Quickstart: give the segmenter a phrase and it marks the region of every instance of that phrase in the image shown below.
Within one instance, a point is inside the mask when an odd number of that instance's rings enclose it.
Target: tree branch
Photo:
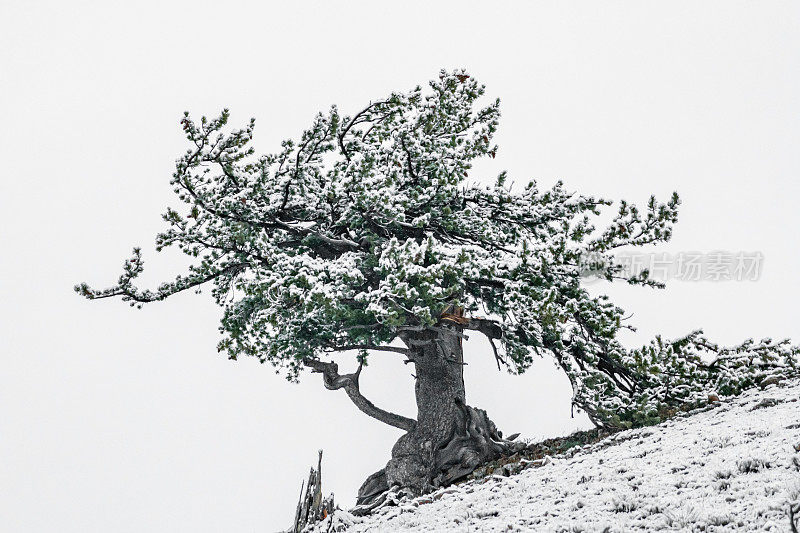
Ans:
[[[499,354],[498,350],[493,338],[489,337],[488,339],[493,350],[493,354],[496,360],[497,367],[499,372],[501,369],[501,362],[506,363],[501,358]]]
[[[416,421],[384,410],[377,407],[360,393],[359,384],[359,376],[362,368],[361,364],[355,373],[343,375],[338,374],[338,365],[333,362],[325,362],[315,359],[305,358],[302,363],[306,366],[311,368],[313,372],[322,374],[325,387],[330,390],[344,388],[353,403],[364,413],[380,421],[397,428],[410,432],[416,425]]]
[[[369,350],[393,352],[411,356],[413,351],[403,348],[390,346],[382,346],[363,344],[349,344],[351,345],[333,346],[326,347],[327,350],[332,351],[362,350]]]
[[[75,291],[87,298],[93,300],[121,296],[125,299],[132,300],[139,303],[148,303],[163,300],[172,295],[201,285],[225,275],[234,275],[248,267],[249,263],[235,263],[201,277],[197,275],[187,278],[179,278],[166,288],[160,288],[154,292],[149,290],[140,290],[130,284],[131,280],[139,274],[123,276],[116,287],[103,290],[92,290],[85,282],[74,287]]]
[[[464,329],[477,331],[487,336],[490,340],[495,339],[501,339],[503,335],[503,330],[499,323],[493,320],[482,318],[466,318],[463,324]]]

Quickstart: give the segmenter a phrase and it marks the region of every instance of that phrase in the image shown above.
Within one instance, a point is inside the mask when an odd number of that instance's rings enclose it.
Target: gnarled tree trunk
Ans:
[[[505,439],[488,417],[485,411],[469,407],[466,402],[463,371],[462,329],[457,321],[443,322],[436,328],[406,333],[402,337],[411,352],[410,358],[415,366],[417,415],[416,423],[393,447],[391,459],[384,469],[370,476],[360,489],[357,503],[367,509],[374,503],[379,503],[380,496],[391,487],[397,487],[412,495],[419,495],[440,486],[449,484],[471,473],[475,468],[504,454],[516,451],[521,445]]]

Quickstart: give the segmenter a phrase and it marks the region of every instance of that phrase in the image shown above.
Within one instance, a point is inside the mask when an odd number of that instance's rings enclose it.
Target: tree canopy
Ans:
[[[371,350],[405,353],[406,349],[389,344],[405,331],[433,330],[449,320],[488,336],[499,364],[516,373],[524,372],[537,355],[553,356],[573,384],[573,402],[599,424],[622,426],[656,421],[668,411],[704,400],[709,393],[732,394],[768,379],[797,374],[798,349],[785,341],[747,341],[733,348],[721,348],[696,331],[670,342],[659,338],[639,349],[626,349],[617,337],[627,327],[623,311],[604,296],[593,296],[585,289],[585,258],[594,257],[605,280],[661,288],[646,272],[628,276],[614,260],[615,250],[667,242],[678,217],[678,194],[661,202],[652,197],[643,209],[621,200],[611,221],[598,228],[599,215],[612,201],[573,193],[561,183],[541,191],[534,180],[518,188],[502,172],[491,186],[481,185],[470,172],[475,159],[498,154],[493,139],[500,116],[499,100],[485,102],[484,87],[464,71],[443,72],[427,85],[376,100],[353,115],[342,115],[336,107],[318,115],[297,139],[283,141],[277,152],[257,157],[251,144],[255,120],[242,129],[229,129],[227,109],[218,118],[193,121],[187,112],[181,122],[189,147],[177,161],[171,183],[181,204],[163,214],[167,228],[155,238],[158,251],[174,245],[196,261],[189,271],[149,291],[134,284],[144,265],[137,247],[115,286],[100,291],[81,283],[75,290],[89,299],[117,297],[138,306],[211,283],[214,300],[224,309],[219,348],[232,359],[250,355],[275,366],[293,380],[309,361],[319,361],[333,352],[357,350],[362,364]]]

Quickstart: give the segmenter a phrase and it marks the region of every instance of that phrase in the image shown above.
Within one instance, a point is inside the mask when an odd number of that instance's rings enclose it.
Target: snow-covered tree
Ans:
[[[188,272],[150,291],[133,284],[144,266],[137,247],[115,286],[100,291],[80,284],[75,290],[89,299],[118,297],[137,306],[210,283],[214,299],[224,310],[219,348],[232,359],[248,355],[273,364],[294,381],[305,368],[321,373],[327,389],[343,389],[362,412],[406,432],[394,447],[386,468],[367,479],[358,499],[366,503],[392,484],[416,494],[466,475],[479,464],[518,447],[512,439],[504,439],[485,412],[466,405],[461,342],[473,330],[489,337],[498,366],[522,374],[537,355],[551,355],[572,382],[572,402],[598,424],[622,427],[656,421],[664,415],[706,400],[709,394],[726,395],[797,371],[798,349],[785,342],[749,340],[734,348],[719,348],[698,331],[671,342],[659,338],[639,349],[627,350],[617,339],[625,325],[623,311],[603,296],[592,296],[583,285],[586,259],[593,258],[603,279],[659,288],[646,272],[627,276],[613,259],[616,250],[668,241],[680,202],[676,194],[662,204],[652,197],[644,210],[622,201],[612,221],[600,229],[593,224],[609,200],[572,194],[561,183],[541,191],[534,181],[519,189],[510,185],[504,172],[488,188],[469,181],[473,160],[497,154],[492,139],[499,121],[499,100],[479,106],[485,88],[464,71],[442,74],[428,85],[372,102],[354,115],[341,115],[336,107],[318,115],[297,140],[285,140],[277,152],[257,157],[251,145],[254,120],[241,130],[227,130],[228,112],[196,123],[186,114],[181,123],[190,147],[178,160],[171,184],[184,206],[168,209],[163,217],[169,227],[155,239],[158,250],[174,245],[195,260]],[[414,366],[418,415],[412,419],[378,408],[360,393],[359,380],[371,351],[395,354]],[[340,374],[332,354],[356,350],[359,369],[353,374]]]

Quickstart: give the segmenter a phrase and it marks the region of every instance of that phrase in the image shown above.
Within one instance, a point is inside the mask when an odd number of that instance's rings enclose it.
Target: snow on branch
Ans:
[[[610,224],[599,223],[611,200],[578,194],[559,182],[545,188],[533,181],[516,183],[503,171],[490,186],[476,180],[474,162],[499,154],[493,140],[500,120],[499,100],[486,98],[485,87],[466,71],[443,72],[428,84],[376,99],[350,116],[333,107],[312,117],[308,128],[283,142],[273,152],[257,155],[252,145],[254,119],[238,130],[228,128],[229,110],[212,119],[193,120],[187,112],[180,122],[189,147],[177,160],[171,182],[178,201],[163,214],[167,228],[155,238],[157,251],[174,245],[194,261],[188,272],[149,291],[133,285],[143,266],[138,248],[127,262],[116,286],[101,291],[80,283],[75,290],[90,300],[117,297],[139,306],[208,283],[216,303],[223,308],[218,348],[232,359],[249,355],[280,368],[290,380],[327,352],[351,349],[364,349],[402,352],[403,348],[382,348],[411,331],[446,332],[463,337],[463,331],[479,331],[489,338],[496,360],[511,372],[523,373],[537,356],[550,354],[567,374],[573,386],[573,401],[601,424],[625,424],[658,418],[660,410],[675,409],[716,389],[723,394],[756,385],[772,376],[797,373],[797,349],[781,343],[745,343],[733,349],[721,348],[695,334],[671,343],[660,340],[640,349],[625,349],[617,339],[623,330],[632,329],[622,309],[586,290],[583,274],[587,258],[597,255],[601,279],[662,288],[647,272],[625,276],[613,256],[619,248],[655,245],[670,240],[680,201],[676,193],[663,202],[652,196],[643,208],[622,200]],[[457,321],[441,315],[454,307],[464,309]]]

